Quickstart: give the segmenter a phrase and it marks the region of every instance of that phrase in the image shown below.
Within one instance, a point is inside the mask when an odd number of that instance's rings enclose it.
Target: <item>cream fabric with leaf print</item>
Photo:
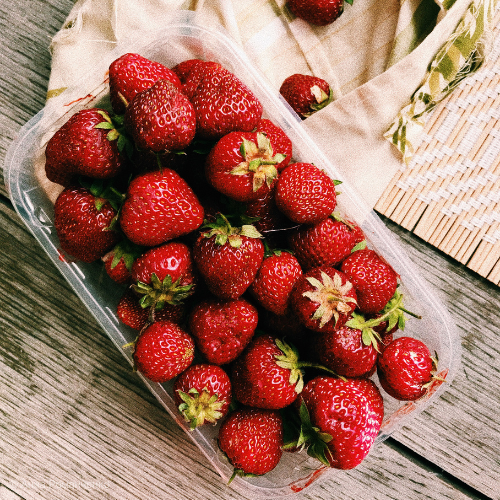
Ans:
[[[452,33],[469,6],[470,0],[456,0],[451,6],[432,0],[386,0],[382,9],[379,0],[354,0],[353,6],[346,4],[342,15],[328,27],[314,27],[291,15],[283,0],[77,0],[64,26],[51,42],[52,68],[47,97],[64,92],[65,88],[76,84],[91,71],[95,61],[105,57],[119,42],[144,30],[161,30],[173,12],[180,9],[196,11],[206,25],[221,24],[264,74],[277,92],[283,80],[293,73],[312,74],[327,80],[334,89],[335,101],[303,122],[304,126],[344,175],[372,207],[401,164],[401,154],[383,137],[394,119],[411,98],[424,79],[430,62]]]

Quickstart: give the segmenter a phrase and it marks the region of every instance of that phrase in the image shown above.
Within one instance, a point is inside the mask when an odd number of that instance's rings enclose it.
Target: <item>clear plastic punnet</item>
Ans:
[[[186,59],[195,58],[217,61],[231,71],[250,87],[263,105],[264,115],[283,129],[292,141],[295,161],[309,162],[319,166],[334,179],[342,180],[340,173],[322,153],[304,130],[299,119],[255,67],[240,47],[230,39],[222,29],[206,28],[193,12],[180,11],[161,32],[143,33],[140,38],[121,43],[112,53],[96,63],[96,70],[76,88],[68,89],[59,96],[50,99],[46,107],[22,127],[7,153],[4,169],[7,189],[16,210],[43,249],[127,360],[133,364],[131,349],[124,349],[124,345],[133,341],[138,333],[120,323],[114,311],[124,288],[112,282],[103,271],[102,263],[85,264],[62,258],[53,221],[54,195],[47,190],[47,182],[42,176],[46,143],[57,129],[71,116],[81,109],[98,106],[109,108],[108,75],[109,64],[124,53],[135,52],[170,67]],[[427,283],[423,281],[395,238],[378,217],[344,181],[338,200],[339,209],[362,227],[369,245],[382,255],[399,273],[406,308],[421,315],[422,319],[408,319],[404,334],[423,340],[439,358],[438,373],[446,382],[437,382],[422,399],[415,402],[398,402],[384,394],[385,418],[374,446],[380,443],[439,397],[454,378],[460,359],[460,344],[456,330],[447,312]],[[241,492],[264,498],[274,498],[298,493],[316,482],[318,478],[338,473],[302,452],[285,454],[276,469],[263,476],[250,478],[235,477],[230,486]],[[221,477],[223,488],[233,473],[232,467],[217,446],[218,426],[207,426],[191,431],[178,412],[172,397],[172,383],[156,384],[138,374],[170,415],[197,445]]]

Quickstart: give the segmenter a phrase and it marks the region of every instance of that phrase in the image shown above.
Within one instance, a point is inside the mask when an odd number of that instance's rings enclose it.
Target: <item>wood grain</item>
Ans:
[[[6,2],[0,2],[0,77],[0,164],[3,164],[6,152],[17,131],[34,115],[44,107],[51,62],[49,47],[52,36],[60,29],[74,2],[70,0],[27,0],[10,0]],[[6,194],[2,172],[0,168],[0,194]]]
[[[499,468],[500,454],[497,445],[500,435],[500,425],[498,417],[500,410],[500,396],[495,388],[500,382],[500,347],[498,341],[500,330],[500,290],[462,265],[457,265],[452,259],[389,220],[385,219],[386,224],[396,235],[411,259],[417,263],[423,277],[436,289],[459,329],[463,351],[461,369],[450,389],[420,417],[412,421],[411,427],[405,427],[393,437],[445,470],[491,498],[500,498],[498,487],[500,480]]]

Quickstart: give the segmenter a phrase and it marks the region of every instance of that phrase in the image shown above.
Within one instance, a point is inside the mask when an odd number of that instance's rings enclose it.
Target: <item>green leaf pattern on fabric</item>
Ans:
[[[403,108],[385,135],[400,151],[406,164],[410,161],[429,115],[436,105],[458,86],[463,79],[478,70],[485,58],[485,42],[488,37],[490,25],[498,0],[474,0],[453,34],[436,55],[430,66],[423,84],[414,93],[409,104]],[[452,3],[447,1],[446,8]]]

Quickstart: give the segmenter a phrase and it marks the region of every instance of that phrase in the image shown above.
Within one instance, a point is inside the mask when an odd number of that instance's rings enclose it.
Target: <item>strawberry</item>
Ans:
[[[162,64],[148,59],[136,53],[126,53],[121,56],[112,62],[109,68],[109,84],[111,105],[115,113],[119,114],[123,114],[127,106],[137,94],[151,87],[159,80],[167,80],[173,83],[177,88],[181,89],[181,83],[178,77],[173,71]]]
[[[131,273],[132,266],[136,258],[142,253],[143,249],[124,239],[118,243],[115,247],[102,257],[102,261],[104,262],[106,272],[112,280],[120,284],[130,284],[132,276]]]
[[[140,304],[140,297],[132,289],[127,288],[123,293],[119,300],[116,310],[116,314],[118,318],[122,323],[131,328],[140,331],[152,322],[149,308],[143,308]],[[170,321],[179,325],[184,316],[185,308],[184,304],[173,304],[165,303],[161,310],[154,311],[154,321]]]
[[[242,354],[235,361],[231,375],[234,396],[242,404],[253,407],[271,409],[281,409],[291,404],[302,390],[303,384],[303,375],[297,351],[282,341],[270,335],[261,335],[253,339]]]
[[[264,259],[254,280],[250,287],[250,292],[264,308],[278,315],[285,315],[289,309],[290,303],[290,295],[295,284],[302,274],[302,270],[296,258],[290,252],[277,250],[269,253]]]
[[[267,332],[271,332],[273,336],[285,339],[299,349],[300,354],[307,353],[311,344],[310,337],[310,331],[306,329],[304,325],[298,320],[292,308],[289,309],[285,315],[278,315],[262,307],[259,311],[259,327]]]
[[[298,280],[291,294],[291,305],[300,322],[310,330],[321,332],[333,331],[342,327],[350,317],[356,306],[356,291],[344,274],[332,267],[321,266],[304,273]]]
[[[190,59],[188,60],[184,60],[172,67],[172,71],[176,74],[180,81],[183,86],[189,79],[189,76],[192,70],[201,63],[204,64],[204,61],[199,59]]]
[[[204,227],[210,230],[202,233],[193,245],[193,257],[198,269],[211,293],[222,299],[232,299],[240,297],[248,288],[254,279],[262,262],[264,254],[264,246],[260,239],[261,235],[252,225],[244,225],[240,227],[232,227],[226,218],[220,213],[215,223],[206,223]]]
[[[196,284],[196,278],[190,248],[182,242],[172,241],[148,250],[135,260],[131,272],[135,292],[142,296],[140,303],[142,307],[148,308],[152,311],[161,310],[166,304],[178,305],[195,292]]]
[[[188,233],[198,228],[203,223],[204,210],[190,187],[176,172],[170,169],[162,169],[161,171],[151,172],[138,176],[130,182],[121,211],[120,225],[126,236],[135,244],[146,246],[155,246]]]
[[[299,74],[293,74],[286,78],[282,83],[279,90],[280,94],[291,107],[299,116],[301,119],[305,119],[326,106],[332,102],[333,98],[333,92],[328,82],[321,78],[309,75]]]
[[[118,149],[118,140],[119,134],[112,124],[111,119],[107,112],[99,108],[83,109],[76,113],[61,127],[54,134],[47,143],[45,154],[45,171],[47,178],[51,181],[66,187],[72,184],[77,176],[84,176],[96,179],[107,179],[115,176],[123,169],[124,161]]]
[[[437,367],[437,361],[432,356],[427,346],[421,340],[404,336],[394,340],[387,345],[379,357],[377,363],[377,373],[381,386],[386,392],[397,400],[410,401],[417,400],[425,394],[430,385]]]
[[[328,376],[318,376],[308,382],[297,400],[296,405],[300,405],[300,413],[303,424],[301,440],[308,445],[308,454],[317,458],[325,465],[339,469],[352,469],[361,463],[368,453],[379,431],[383,419],[384,409],[382,396],[374,383],[367,379],[341,379]]]
[[[262,119],[260,121],[255,132],[260,132],[266,135],[270,141],[276,153],[280,153],[285,157],[276,167],[279,172],[285,168],[289,163],[292,157],[293,149],[292,141],[290,139],[286,134],[283,129],[278,126],[268,119]]]
[[[252,131],[258,124],[262,115],[262,106],[260,102],[250,89],[238,78],[228,70],[219,64],[210,61],[204,62],[193,64],[191,69],[186,76],[182,89],[192,103],[196,113],[197,129],[199,136],[205,139],[219,139],[232,131]]]
[[[234,200],[242,202],[248,202],[253,201],[272,189],[278,177],[277,165],[282,162],[285,156],[276,152],[270,140],[263,133],[243,132],[232,132],[221,138],[208,155],[205,165],[205,175],[210,184],[220,192]]]
[[[356,245],[360,230],[355,224],[344,219],[334,212],[328,217],[322,221],[316,224],[302,226],[290,232],[288,239],[290,247],[296,256],[304,270],[324,265],[329,266],[337,266],[344,258],[348,256]]]
[[[175,379],[173,387],[174,400],[179,410],[192,429],[208,423],[214,424],[228,413],[232,398],[231,382],[226,372],[218,366],[205,363],[201,363],[190,366]]]
[[[313,164],[305,163],[292,163],[281,172],[276,186],[275,199],[277,207],[292,221],[298,223],[315,224],[325,219],[334,211],[336,204],[336,194],[335,183],[328,175]]]
[[[266,233],[266,237],[270,238],[279,236],[280,229],[285,227],[290,223],[284,215],[276,206],[275,199],[275,184],[272,189],[264,191],[258,198],[250,202],[246,203],[245,214],[251,220],[253,220],[253,224],[259,232]]]
[[[274,469],[280,461],[282,455],[283,435],[283,422],[279,411],[253,408],[243,408],[233,411],[222,424],[218,436],[218,443],[221,451],[225,453],[228,459],[235,469],[230,481],[237,475],[262,475]]]
[[[344,0],[293,0],[288,0],[287,5],[291,12],[296,16],[306,21],[311,24],[318,26],[325,26],[334,22],[344,11]],[[348,3],[352,5],[353,0],[345,0]]]
[[[127,107],[124,118],[124,125],[134,140],[138,148],[158,153],[175,150],[183,150],[190,144],[194,137],[196,129],[196,119],[194,109],[190,101],[174,84],[167,80],[160,80],[151,87],[136,95]]]
[[[102,258],[106,272],[111,279],[117,283],[124,285],[129,283],[131,279],[131,275],[130,270],[127,266],[125,260],[121,257],[115,258],[112,250],[102,257]]]
[[[188,319],[189,330],[195,340],[196,346],[210,364],[222,365],[229,363],[238,357],[253,337],[258,321],[258,313],[254,306],[242,298],[230,300],[226,300],[214,298],[208,298],[194,305]]]
[[[112,206],[110,202],[102,198],[94,196],[89,189],[81,187],[66,187],[57,197],[54,207],[54,224],[59,241],[61,249],[77,260],[89,263],[100,259],[112,248],[116,245],[119,239],[119,233],[113,227],[118,213]]]
[[[326,332],[314,339],[314,351],[319,362],[324,366],[330,369],[338,375],[346,377],[361,377],[369,375],[377,362],[377,357],[378,353],[377,348],[371,341],[365,342],[362,330],[344,326],[332,332]]]
[[[392,267],[384,260],[372,249],[365,248],[353,252],[343,261],[340,269],[354,286],[356,290],[359,310],[364,313],[376,313],[382,310],[393,296],[398,285],[398,276]]]
[[[139,335],[134,347],[133,357],[136,370],[140,372],[151,381],[161,383],[171,380],[181,373],[190,366],[194,358],[194,342],[190,335],[173,322],[169,321],[159,321],[151,324]]]

